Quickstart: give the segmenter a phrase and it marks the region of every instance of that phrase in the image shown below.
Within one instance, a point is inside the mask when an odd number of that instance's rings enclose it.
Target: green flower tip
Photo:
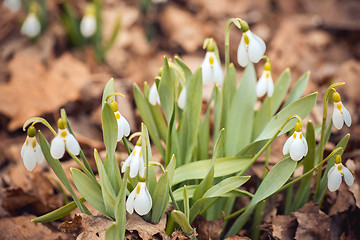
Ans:
[[[266,61],[265,65],[264,66],[264,70],[267,71],[271,71],[271,66],[270,61]]]
[[[139,182],[145,182],[146,181],[146,177],[145,176],[141,177],[139,174],[138,177]]]
[[[299,122],[298,121],[295,125],[295,131],[297,132],[301,132],[302,130],[302,124]]]
[[[27,135],[30,137],[35,137],[36,134],[36,130],[34,126],[30,126],[27,131]]]
[[[117,102],[113,101],[112,101],[110,105],[113,111],[113,112],[117,112],[118,110],[118,106]]]
[[[333,93],[333,101],[336,102],[340,102],[341,101],[341,97],[339,93],[338,92],[334,92],[336,93]]]
[[[240,20],[241,31],[245,33],[246,32],[249,30],[249,26],[247,22],[243,20]]]
[[[140,136],[137,141],[136,144],[136,146],[141,146],[141,144],[142,136]]]
[[[338,153],[335,157],[335,162],[336,164],[340,164],[342,161],[341,157]]]
[[[58,123],[58,128],[61,129],[65,129],[67,125],[66,120],[62,119],[64,118],[59,118]]]

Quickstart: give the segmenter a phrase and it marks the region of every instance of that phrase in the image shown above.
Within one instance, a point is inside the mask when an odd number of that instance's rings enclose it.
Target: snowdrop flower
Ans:
[[[203,63],[201,64],[202,70],[202,77],[203,85],[205,85],[215,81],[216,84],[221,85],[222,85],[223,79],[223,72],[220,63],[219,63],[214,51],[207,51]]]
[[[67,128],[65,119],[60,118],[58,121],[58,128],[59,128],[57,136],[52,140],[50,150],[51,154],[54,159],[58,159],[62,158],[65,152],[65,146],[69,153],[70,153],[74,155],[78,155],[80,152],[80,146],[74,135],[71,134]]]
[[[34,38],[34,37],[38,36],[41,30],[41,26],[39,21],[35,13],[34,12],[30,12],[22,25],[21,30],[20,30],[23,35],[25,35],[30,38]]]
[[[114,100],[111,104],[112,110],[113,110],[117,121],[118,127],[118,134],[117,141],[121,141],[124,136],[129,136],[130,132],[130,127],[128,121],[122,116],[118,110],[118,105]]]
[[[248,65],[249,61],[256,63],[262,58],[265,52],[266,48],[266,46],[263,40],[259,37],[250,31],[249,28],[248,24],[244,21],[240,21],[241,27],[241,29],[243,33],[238,49],[237,55],[237,59],[240,66],[244,67]]]
[[[181,91],[179,95],[177,103],[179,108],[183,110],[184,110],[186,97],[186,88],[184,87]]]
[[[350,186],[353,184],[354,180],[353,176],[348,168],[343,165],[342,164],[340,155],[336,155],[335,159],[335,163],[333,167],[331,167],[329,171],[327,176],[328,178],[328,187],[331,192],[335,191],[339,188],[342,181],[342,176],[344,176],[344,179],[347,185]]]
[[[96,22],[95,9],[93,5],[91,4],[89,4],[86,8],[84,17],[82,19],[80,23],[80,28],[81,34],[85,37],[90,37],[94,35],[96,31]]]
[[[3,6],[4,6],[13,12],[16,12],[20,9],[21,5],[21,0],[6,0],[3,2]]]
[[[156,84],[154,81],[154,83],[151,87],[149,93],[149,99],[150,105],[151,103],[154,107],[157,104],[161,105],[160,104],[160,99],[159,94],[157,90]]]
[[[271,66],[269,61],[265,62],[264,71],[262,75],[258,81],[256,85],[256,91],[257,97],[262,97],[266,92],[269,98],[270,97],[273,95],[274,88],[274,85],[271,74]]]
[[[136,187],[130,194],[126,202],[126,210],[131,214],[132,214],[134,210],[141,216],[146,214],[151,210],[152,206],[152,199],[145,182],[138,182],[137,186]]]
[[[28,171],[32,171],[37,163],[41,164],[43,162],[44,158],[43,154],[35,136],[36,135],[36,131],[35,127],[31,126],[30,126],[27,132],[27,136],[26,140],[21,149],[21,156],[23,160],[25,166]]]
[[[341,101],[340,93],[336,92],[333,95],[334,107],[332,119],[333,121],[333,125],[339,130],[341,129],[344,123],[349,127],[351,126],[351,117],[349,112],[344,106]]]
[[[135,177],[139,174],[140,177],[144,177],[144,167],[145,169],[144,162],[142,154],[141,145],[141,143],[139,139],[138,141],[132,152],[126,160],[123,165],[121,170],[123,174],[125,172],[127,167],[129,166],[130,168],[130,175],[129,173],[130,178],[134,178]]]
[[[301,160],[303,157],[307,155],[308,150],[308,146],[306,140],[303,136],[302,131],[302,127],[300,122],[295,123],[295,132],[288,139],[285,143],[283,147],[283,153],[284,155],[290,153],[290,156],[292,160],[297,161]]]

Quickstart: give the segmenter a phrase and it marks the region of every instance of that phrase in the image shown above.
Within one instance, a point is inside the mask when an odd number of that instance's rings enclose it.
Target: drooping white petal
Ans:
[[[155,106],[156,104],[160,104],[160,100],[158,92],[156,87],[156,83],[154,83],[150,89],[149,94],[149,101],[151,104]]]
[[[268,71],[264,71],[262,75],[259,79],[256,85],[256,93],[257,97],[261,97],[266,93],[267,89],[266,76],[266,72]]]
[[[332,119],[333,121],[333,125],[339,130],[343,127],[343,123],[344,123],[343,117],[341,113],[337,107],[335,102],[334,104],[334,107]]]
[[[266,49],[264,41],[260,38],[258,37],[249,30],[247,31],[249,39],[248,52],[248,56],[250,61],[256,63],[262,58],[264,54]]]
[[[24,158],[24,153],[26,148],[26,144],[28,137],[27,138],[22,146],[21,151],[21,157]]]
[[[343,173],[344,179],[347,185],[350,186],[354,183],[354,179],[352,173],[350,171],[347,167],[343,166]]]
[[[308,145],[306,140],[304,136],[302,136],[302,140],[303,144],[305,147],[305,151],[304,156],[306,156],[308,152]]]
[[[134,178],[138,174],[140,165],[140,158],[141,151],[141,147],[139,146],[135,146],[135,147],[132,154],[134,154],[134,155],[130,163],[130,175],[129,173],[130,178]]]
[[[343,117],[344,120],[346,125],[349,127],[351,126],[351,122],[352,122],[350,113],[349,112],[344,106],[341,102],[342,107]]]
[[[248,53],[244,39],[244,34],[243,34],[238,48],[237,55],[237,60],[240,66],[244,67],[248,65],[249,61]]]
[[[3,3],[3,5],[9,9],[13,12],[17,12],[20,9],[21,5],[21,0],[5,0]]]
[[[220,63],[219,63],[217,58],[216,57],[214,52],[214,59],[213,70],[212,68],[213,72],[213,78],[216,84],[221,85],[223,84],[223,73]]]
[[[29,13],[29,14],[26,18],[20,30],[22,34],[27,36],[31,38],[35,37],[38,35],[39,35],[41,28],[40,23],[38,19],[34,13]]]
[[[131,161],[133,157],[133,154],[131,153],[126,160],[123,165],[121,171],[123,173],[125,172],[127,167],[130,166]]]
[[[333,171],[335,170],[335,166],[336,165],[332,166],[328,172],[327,176],[329,179],[329,176],[332,172]]]
[[[269,77],[267,81],[267,91],[268,97],[272,97],[274,90],[274,85],[271,74],[269,74]]]
[[[117,141],[121,141],[121,140],[124,136],[128,136],[130,133],[130,127],[128,122],[125,117],[123,117],[119,112],[115,112],[119,114],[119,119],[117,119],[118,127],[118,136]]]
[[[293,135],[291,135],[287,140],[284,145],[283,148],[283,155],[285,155],[289,153],[290,151],[290,147],[292,143],[294,140]]]
[[[183,110],[185,106],[186,94],[186,88],[184,87],[180,93],[179,95],[177,105],[178,103],[179,108]]]
[[[59,159],[64,156],[65,150],[65,144],[63,140],[60,136],[59,133],[52,141],[50,150],[51,154],[54,159]]]
[[[36,159],[34,153],[34,152],[31,145],[28,145],[25,150],[24,152],[24,156],[23,161],[25,166],[28,171],[32,171],[34,168],[36,164]]]
[[[207,52],[205,56],[204,60],[201,66],[202,68],[202,77],[203,85],[206,85],[212,82],[213,78],[213,71],[210,62],[209,57],[210,59],[211,53],[212,52]]]
[[[74,136],[66,129],[67,133],[66,137],[65,138],[66,147],[69,152],[74,155],[78,155],[80,152],[80,146],[78,142]]]
[[[139,175],[140,177],[144,177],[145,169],[144,161],[142,156],[140,156],[139,159]]]
[[[304,157],[305,151],[306,150],[302,140],[297,136],[292,143],[290,147],[290,156],[293,160],[298,161],[302,159]]]
[[[334,170],[330,172],[329,170],[328,179],[328,189],[332,192],[337,190],[340,186],[342,180],[341,179],[341,175],[340,171],[337,170],[335,165],[335,167]]]
[[[134,209],[134,203],[136,195],[136,187],[129,195],[127,200],[126,203],[126,207],[127,213],[128,211],[131,215],[133,213]]]
[[[43,162],[44,158],[44,156],[42,152],[39,144],[37,143],[35,148],[34,149],[35,154],[36,162],[40,164]]]
[[[137,195],[134,202],[134,208],[136,212],[140,215],[144,215],[148,213],[151,210],[152,206],[152,200],[150,194],[149,195],[146,188],[146,184],[143,182],[139,182],[140,186],[141,186],[139,194],[137,194]]]
[[[81,34],[85,37],[91,37],[96,31],[96,19],[94,15],[90,14],[88,14],[83,17],[80,23],[80,28]]]

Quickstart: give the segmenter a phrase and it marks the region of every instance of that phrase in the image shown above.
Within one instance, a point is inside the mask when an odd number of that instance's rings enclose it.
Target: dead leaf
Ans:
[[[194,237],[195,237],[199,236],[196,230],[196,228],[194,228],[194,233],[190,235],[188,235],[183,232],[179,230],[175,230],[171,235],[171,240],[177,240],[192,239]]]
[[[297,225],[296,219],[294,216],[286,215],[279,215],[275,216],[272,223],[272,227],[273,231],[272,236],[279,239],[285,240],[290,239],[294,239]]]
[[[319,205],[313,202],[309,202],[300,209],[291,214],[296,217],[298,224],[295,237],[297,239],[305,239],[309,240],[314,239],[314,240],[321,239],[329,239],[330,235],[330,217],[320,210]]]
[[[81,230],[82,226],[82,217],[79,215],[75,214],[74,219],[71,221],[66,221],[62,223],[59,227],[59,229],[66,233],[70,233],[79,232]]]
[[[152,240],[155,235],[159,235],[162,239],[167,239],[168,237],[166,233],[165,234],[166,220],[166,215],[164,215],[158,224],[154,224],[144,221],[141,217],[136,214],[128,214],[127,212],[126,229],[126,230],[132,233],[135,231],[137,231],[141,239],[146,240]]]
[[[105,233],[106,229],[114,222],[101,215],[97,216],[87,215],[82,213],[80,215],[82,219],[82,228],[83,230],[81,234],[80,233],[76,239],[77,240],[92,240],[105,239]]]
[[[235,236],[231,236],[225,239],[226,240],[251,240],[251,239],[247,237],[234,235]]]
[[[223,229],[222,226],[224,222],[224,218],[223,217],[215,220],[214,221],[210,221],[204,218],[200,215],[195,219],[193,225],[197,227],[198,233],[199,234],[198,239],[209,239],[216,240],[220,239],[220,235]]]
[[[61,106],[68,102],[77,100],[80,96],[79,91],[87,83],[89,72],[85,65],[71,56],[70,54],[65,54],[53,62],[48,71],[42,62],[35,57],[25,52],[18,52],[8,64],[10,75],[10,82],[1,86],[0,91],[0,112],[10,118],[10,122],[8,128],[11,131],[21,127],[28,118],[36,116],[40,116],[48,112],[52,112],[56,110]]]
[[[43,224],[41,223],[34,223],[30,221],[37,216],[31,215],[27,215],[23,216],[4,218],[0,218],[0,225],[1,239],[4,240],[15,240],[13,239],[20,240],[38,239],[55,240],[68,240],[75,239],[71,235],[63,233],[55,232],[52,231]]]

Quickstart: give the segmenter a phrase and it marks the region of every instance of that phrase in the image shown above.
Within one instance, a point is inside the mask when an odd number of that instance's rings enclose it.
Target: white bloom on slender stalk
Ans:
[[[203,85],[206,85],[212,82],[214,82],[219,85],[222,85],[223,81],[223,72],[220,64],[215,54],[215,52],[211,51],[207,51],[203,62],[201,66],[202,66],[202,77]]]
[[[186,97],[186,88],[184,87],[181,91],[179,95],[177,103],[179,108],[183,110],[184,110]]]
[[[146,214],[151,210],[152,206],[152,199],[145,182],[138,182],[137,186],[135,188],[130,194],[126,202],[126,210],[131,214],[135,211],[141,216]]]
[[[256,91],[257,97],[262,97],[266,92],[269,98],[270,97],[273,95],[274,89],[274,85],[271,74],[271,66],[269,61],[265,62],[264,71],[262,75],[259,79],[256,85]]]
[[[250,31],[248,25],[245,21],[241,21],[240,23],[241,25],[241,29],[243,33],[238,49],[237,55],[237,59],[240,66],[244,67],[248,65],[249,61],[256,63],[262,58],[265,52],[266,48],[265,42],[259,37],[255,34]]]
[[[283,154],[285,155],[289,153],[292,160],[297,161],[301,160],[303,157],[307,155],[308,150],[308,146],[305,138],[302,133],[302,128],[301,123],[297,122],[295,125],[295,131],[288,139],[285,143],[283,147]]]
[[[156,104],[160,104],[160,99],[159,94],[157,90],[156,83],[154,83],[151,87],[149,93],[149,99],[150,105],[151,103],[154,107]]]
[[[19,11],[19,10],[21,6],[21,0],[6,0],[3,2],[3,6],[7,8],[13,12],[15,12]]]
[[[342,164],[340,155],[336,155],[335,159],[335,163],[333,167],[329,170],[327,177],[328,177],[328,187],[331,192],[335,191],[339,188],[342,181],[342,176],[343,176],[345,181],[348,186],[350,186],[353,184],[354,180],[353,176],[349,169]]]
[[[39,21],[35,13],[31,12],[30,12],[23,23],[20,31],[21,31],[22,34],[30,38],[33,38],[39,35],[41,30],[41,26]]]
[[[44,160],[44,156],[38,143],[35,136],[36,135],[36,131],[35,127],[31,126],[30,126],[27,133],[27,137],[26,140],[22,146],[21,151],[21,156],[23,160],[25,166],[28,171],[32,171],[37,163],[41,164]]]
[[[118,109],[118,105],[117,102],[113,101],[111,104],[111,107],[115,115],[117,121],[118,129],[118,134],[117,141],[121,141],[124,136],[129,136],[130,132],[130,126],[128,122],[120,113]]]
[[[133,178],[137,176],[138,174],[140,177],[144,177],[144,171],[145,165],[144,167],[144,162],[142,154],[141,145],[140,141],[138,141],[132,152],[128,157],[124,163],[121,170],[123,174],[125,172],[127,167],[130,167],[130,172],[129,174],[130,178]]]
[[[74,155],[78,155],[80,152],[80,146],[74,135],[70,133],[68,129],[67,130],[66,122],[64,119],[60,118],[58,121],[58,128],[59,128],[57,136],[52,140],[50,150],[51,154],[54,159],[58,159],[62,158],[65,152],[65,147],[68,151],[68,152]]]
[[[333,124],[339,131],[343,126],[344,122],[349,128],[351,125],[351,116],[348,110],[346,109],[341,101],[340,93],[336,92],[333,95],[334,106],[332,118],[333,122]]]
[[[91,4],[89,4],[86,8],[84,17],[82,19],[80,23],[80,30],[82,35],[87,38],[92,36],[95,34],[97,26],[96,23],[95,9],[93,5]]]

